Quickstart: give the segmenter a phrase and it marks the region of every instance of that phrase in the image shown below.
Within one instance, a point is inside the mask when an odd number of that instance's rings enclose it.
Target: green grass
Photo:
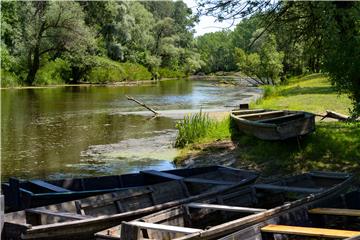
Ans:
[[[314,170],[351,171],[356,172],[360,172],[360,137],[360,123],[321,122],[316,124],[316,132],[301,139],[299,142],[295,139],[290,140],[273,142],[269,141],[263,141],[253,137],[240,134],[237,137],[238,146],[237,150],[238,154],[238,164],[245,162],[251,163],[254,165],[266,175],[299,172]]]
[[[230,132],[229,128],[230,118],[228,117],[220,121],[210,118],[208,114],[200,112],[192,115],[185,116],[182,121],[180,121],[175,125],[179,132],[176,139],[175,143],[175,147],[183,148],[190,144],[197,143],[201,143],[208,142],[220,139],[224,139],[230,137]]]
[[[351,102],[347,95],[339,95],[331,85],[327,76],[319,74],[314,74],[303,77],[290,79],[288,85],[274,86],[267,86],[263,87],[264,91],[264,98],[251,105],[252,108],[281,109],[302,110],[320,114],[325,112],[326,110],[330,110],[345,114],[349,114],[349,109],[351,106]]]
[[[301,172],[313,170],[323,170],[344,171],[360,173],[360,122],[316,121],[316,132],[302,138],[298,141],[294,139],[282,141],[265,141],[234,131],[230,122],[224,127],[229,129],[230,135],[227,139],[231,139],[237,143],[235,167],[242,167],[246,165],[261,171],[263,174],[268,175]],[[251,104],[251,108],[282,109],[303,110],[318,113],[323,113],[327,110],[331,110],[348,115],[348,110],[351,106],[351,102],[346,95],[339,95],[331,85],[327,76],[319,74],[314,74],[303,77],[293,78],[289,80],[287,85],[275,86],[268,86],[264,87],[264,91],[265,95],[263,99]],[[197,149],[198,145],[194,144],[187,147],[189,151]],[[215,131],[211,139],[217,139],[225,135],[217,135]],[[200,143],[203,138],[199,138],[196,143]],[[206,128],[201,130],[206,133]],[[205,152],[203,148],[198,150]]]

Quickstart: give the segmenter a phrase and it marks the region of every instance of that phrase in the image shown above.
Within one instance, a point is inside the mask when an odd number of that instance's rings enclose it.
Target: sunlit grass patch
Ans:
[[[327,76],[319,74],[314,74],[305,77],[290,79],[288,85],[274,86],[264,86],[264,98],[252,104],[252,108],[280,109],[301,110],[312,112],[320,114],[325,112],[326,110],[330,110],[345,114],[349,114],[349,109],[351,106],[351,102],[347,95],[339,95],[332,86]]]

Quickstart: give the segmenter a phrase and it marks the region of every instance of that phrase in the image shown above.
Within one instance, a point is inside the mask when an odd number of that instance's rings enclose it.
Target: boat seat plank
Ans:
[[[232,206],[213,204],[194,203],[190,203],[185,205],[188,207],[193,208],[204,208],[217,210],[230,211],[236,212],[253,213],[257,213],[266,211],[266,209],[253,208],[241,207]]]
[[[173,226],[160,224],[148,223],[149,222],[131,221],[133,222],[128,222],[127,224],[138,227],[138,228],[143,229],[149,229],[163,231],[167,232],[180,233],[189,234],[196,233],[202,231],[202,229],[191,228],[185,227]]]
[[[52,191],[57,192],[70,192],[70,190],[68,189],[63,188],[49,183],[41,180],[30,180],[29,182],[35,185]]]
[[[239,116],[239,117],[244,118],[248,117],[263,116],[277,114],[285,112],[283,111],[268,111],[270,112],[255,113],[240,115]]]
[[[51,216],[64,218],[77,220],[88,219],[92,217],[88,216],[73,213],[67,212],[53,211],[45,209],[39,208],[36,208],[32,209],[26,209],[25,212],[30,213],[40,214],[47,215]]]
[[[330,208],[313,208],[315,209],[310,209],[308,212],[312,214],[330,215],[347,216],[360,217],[360,210],[358,209],[348,209]]]
[[[295,117],[299,116],[303,116],[305,114],[303,113],[295,113],[293,114],[286,115],[284,116],[271,118],[262,120],[258,120],[257,122],[264,123],[280,120],[284,120]]]
[[[236,184],[236,182],[228,181],[219,180],[215,180],[199,178],[185,178],[184,180],[185,182],[194,183],[202,183],[206,184],[221,185],[232,185]]]
[[[359,235],[360,233],[359,231],[340,230],[336,229],[317,228],[307,227],[292,226],[284,225],[272,225],[273,224],[261,228],[262,233],[263,232],[281,234],[299,235],[302,236],[324,237],[331,238],[347,238]]]
[[[356,235],[358,236],[354,236],[349,238],[343,239],[346,240],[360,240],[360,235]]]
[[[181,180],[184,178],[182,177],[174,174],[162,172],[154,170],[143,170],[145,171],[140,171],[141,173],[150,175],[155,176],[166,178],[173,180]]]
[[[345,179],[349,178],[350,175],[345,173],[331,172],[329,172],[313,171],[309,173],[309,175],[314,177],[321,178],[338,179],[342,180]]]
[[[268,190],[272,190],[277,191],[275,190],[291,192],[306,193],[315,193],[320,192],[324,190],[323,188],[309,188],[299,187],[285,186],[269,184],[255,184],[254,187],[258,189]]]

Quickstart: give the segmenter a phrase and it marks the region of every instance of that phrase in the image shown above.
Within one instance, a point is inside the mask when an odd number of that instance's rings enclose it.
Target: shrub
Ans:
[[[58,58],[54,61],[51,61],[47,63],[39,69],[37,73],[35,78],[34,85],[41,85],[58,84],[62,84],[68,81],[69,81],[71,72],[70,68],[70,64],[65,61],[65,60]]]
[[[18,78],[14,73],[1,69],[1,87],[15,87],[21,85],[19,84],[19,80]]]
[[[158,72],[160,76],[160,78],[181,78],[185,77],[185,73],[177,70],[172,70],[168,68],[159,68]]]
[[[93,67],[90,70],[85,76],[85,80],[92,83],[97,83],[116,82],[136,80],[146,80],[151,79],[151,73],[143,66],[139,64],[132,63],[126,62],[128,63],[122,63],[106,58],[97,56],[91,59]]]

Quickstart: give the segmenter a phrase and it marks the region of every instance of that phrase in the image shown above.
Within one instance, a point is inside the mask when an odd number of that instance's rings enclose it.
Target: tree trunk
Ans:
[[[39,46],[36,46],[34,50],[33,58],[32,60],[30,56],[29,63],[29,71],[27,76],[26,81],[29,85],[32,85],[35,79],[35,77],[40,65],[40,59]]]

